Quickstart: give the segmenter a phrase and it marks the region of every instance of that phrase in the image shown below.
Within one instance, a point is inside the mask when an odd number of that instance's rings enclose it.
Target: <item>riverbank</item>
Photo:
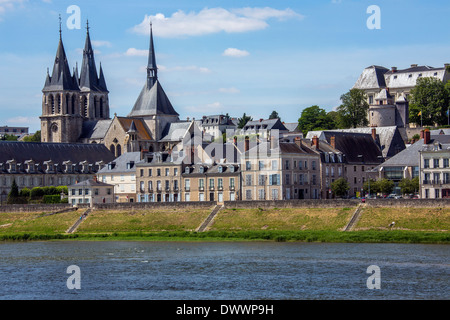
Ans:
[[[228,208],[221,210],[207,230],[203,232],[196,231],[211,212],[211,208],[163,209],[113,210],[94,210],[73,234],[65,233],[79,217],[82,211],[70,211],[48,216],[41,212],[28,212],[0,213],[0,241],[84,240],[129,240],[160,241],[292,241],[315,242],[339,242],[352,243],[359,242],[384,243],[450,243],[450,208],[397,208],[367,207],[362,210],[360,217],[351,231],[343,231],[357,207],[345,208],[254,208],[246,209]]]

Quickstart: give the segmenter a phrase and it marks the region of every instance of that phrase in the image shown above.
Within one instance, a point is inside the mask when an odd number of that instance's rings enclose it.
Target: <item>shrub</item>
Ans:
[[[43,203],[49,204],[52,203],[61,203],[61,200],[60,195],[44,195],[43,199]]]
[[[30,197],[30,191],[31,193],[30,189],[26,188],[24,188],[20,190],[19,195],[21,197],[26,197],[26,198]]]

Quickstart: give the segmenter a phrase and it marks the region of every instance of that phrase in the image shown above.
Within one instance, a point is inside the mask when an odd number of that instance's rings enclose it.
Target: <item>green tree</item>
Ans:
[[[377,180],[372,179],[367,180],[369,181],[364,182],[363,187],[364,192],[368,194],[370,190],[370,194],[376,194],[380,192],[380,185]],[[369,186],[369,182],[370,180],[370,184]]]
[[[298,120],[299,125],[298,127],[302,132],[305,137],[309,131],[318,130],[322,130],[333,129],[335,125],[333,119],[329,116],[325,110],[316,105],[306,108],[302,111],[301,116]]]
[[[360,89],[351,89],[350,91],[342,95],[341,98],[342,104],[336,109],[340,116],[346,128],[351,127],[355,128],[368,125],[368,120],[367,116],[369,108],[369,105],[367,101],[367,97],[364,91]]]
[[[270,113],[269,119],[281,119],[279,116],[277,111],[272,111],[271,115]]]
[[[17,141],[18,139],[18,137],[14,135],[13,135],[6,134],[2,136],[1,139],[1,140],[8,141]]]
[[[410,112],[409,116],[410,122],[425,126],[433,126],[436,124],[440,125],[448,123],[446,113],[449,108],[450,96],[450,85],[444,84],[441,80],[430,77],[418,78],[415,88],[411,89],[410,102]]]
[[[416,193],[419,189],[419,179],[420,178],[416,177],[412,179],[405,179],[407,178],[402,179],[399,183],[399,186],[401,190],[402,194],[411,194]]]
[[[379,192],[383,194],[391,194],[394,188],[394,183],[392,180],[386,179],[382,179],[378,181],[377,181]]]
[[[16,182],[14,178],[13,180],[10,191],[8,195],[8,198],[17,198],[19,195],[19,190]]]
[[[35,131],[37,132],[33,135],[24,137],[23,141],[26,142],[41,142],[41,131]]]
[[[252,118],[251,117],[246,115],[246,114],[245,112],[241,118],[238,118],[238,128],[241,129],[246,125],[248,121],[252,121]]]
[[[341,197],[347,194],[348,191],[350,187],[349,184],[345,178],[340,178],[331,183],[331,189],[333,193],[336,197]]]

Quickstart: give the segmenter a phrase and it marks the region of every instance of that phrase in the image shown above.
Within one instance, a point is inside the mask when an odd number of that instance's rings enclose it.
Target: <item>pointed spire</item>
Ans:
[[[97,72],[94,55],[94,51],[92,47],[89,30],[89,23],[87,20],[86,25],[86,38],[85,47],[83,51],[83,58],[80,76],[80,88],[85,90],[96,91],[103,91],[102,87],[99,84],[99,78]]]
[[[130,127],[127,133],[136,133],[137,131],[137,130],[134,120],[132,120]]]
[[[108,91],[104,75],[101,62],[100,63],[100,68],[99,85],[100,87],[103,91],[108,92]]]
[[[53,68],[52,76],[50,77],[47,71],[47,77],[44,89],[49,90],[79,90],[78,86],[73,80],[70,70],[62,39],[61,19],[60,17],[59,28],[60,38],[56,55]]]
[[[153,39],[152,27],[152,23],[150,20],[150,42],[149,53],[147,71],[147,89],[151,89],[157,80],[157,67],[155,53]]]

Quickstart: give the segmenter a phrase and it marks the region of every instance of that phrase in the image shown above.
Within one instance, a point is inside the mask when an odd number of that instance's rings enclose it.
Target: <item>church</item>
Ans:
[[[196,123],[192,121],[182,121],[172,105],[158,79],[158,70],[156,62],[152,27],[150,23],[150,40],[146,81],[133,107],[127,116],[110,115],[108,91],[104,74],[101,64],[98,73],[96,66],[95,59],[90,37],[89,26],[87,22],[87,31],[80,74],[77,65],[71,74],[62,39],[61,26],[58,47],[51,76],[48,70],[43,90],[41,124],[41,142],[104,144],[116,157],[127,152],[146,151],[151,152],[172,150],[178,145],[187,133],[195,130]]]

